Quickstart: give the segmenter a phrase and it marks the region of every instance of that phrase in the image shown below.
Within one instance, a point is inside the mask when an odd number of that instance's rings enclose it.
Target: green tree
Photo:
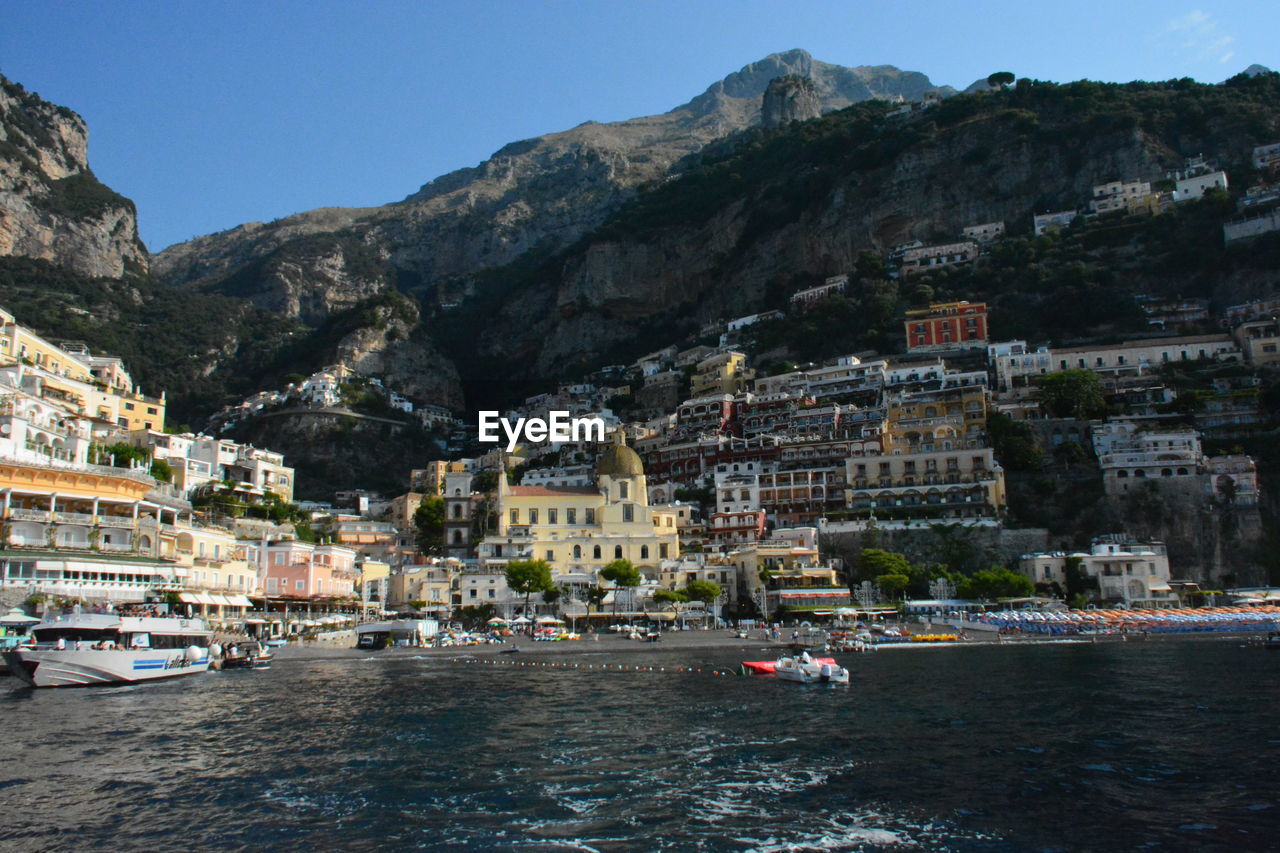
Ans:
[[[589,606],[598,609],[600,605],[608,594],[607,590],[599,586],[592,586],[585,591],[586,598]]]
[[[875,582],[888,597],[893,598],[897,596],[907,588],[910,582],[910,577],[906,574],[892,573],[875,576]]]
[[[445,511],[443,498],[438,496],[428,496],[423,498],[414,515],[414,523],[416,534],[416,543],[419,551],[427,555],[438,555],[442,551],[444,544],[444,531]]]
[[[679,603],[689,601],[689,596],[685,593],[677,590],[663,589],[657,589],[653,595],[653,601],[660,603]]]
[[[1002,567],[994,567],[980,571],[962,581],[959,589],[961,597],[969,599],[994,600],[1001,598],[1023,597],[1033,595],[1035,587],[1032,581],[1024,575]]]
[[[549,564],[544,560],[515,560],[508,563],[505,570],[507,584],[512,591],[524,596],[524,615],[528,615],[529,598],[535,593],[542,593],[554,587]]]
[[[151,464],[151,468],[150,472],[152,477],[161,482],[172,482],[173,476],[172,468],[169,462],[164,459],[155,459]]]
[[[864,548],[859,555],[856,580],[860,582],[866,580],[873,580],[883,575],[892,575],[911,576],[911,565],[903,554],[875,548]]]
[[[988,419],[988,431],[996,457],[1005,468],[1011,471],[1038,472],[1043,469],[1043,455],[1035,429],[1029,423],[1017,421],[1002,413],[992,413]]]
[[[988,76],[987,81],[988,86],[1002,89],[1007,86],[1014,84],[1016,77],[1012,72],[1004,71],[1000,71],[992,73]]]
[[[642,575],[628,559],[617,559],[607,564],[600,572],[600,577],[613,583],[616,588],[633,588],[639,586],[643,580]],[[613,610],[616,616],[618,598],[615,592]]]
[[[721,593],[721,586],[713,581],[703,580],[693,580],[686,585],[684,592],[690,600],[700,601],[709,605],[715,602]]]
[[[1096,373],[1085,369],[1072,369],[1037,377],[1035,398],[1044,409],[1055,417],[1085,419],[1101,416],[1107,411],[1101,381]]]

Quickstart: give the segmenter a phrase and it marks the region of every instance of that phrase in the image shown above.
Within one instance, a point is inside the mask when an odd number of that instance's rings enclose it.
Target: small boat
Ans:
[[[809,657],[806,652],[800,658],[786,657],[771,661],[742,661],[742,672],[758,675],[775,675],[779,665],[785,662],[801,661],[808,657],[808,662],[817,666],[820,672],[822,666],[843,670],[832,657]]]
[[[3,655],[13,675],[34,687],[55,687],[129,683],[157,680],[206,672],[209,667],[211,635],[203,620],[166,617],[136,617],[111,614],[74,614],[38,622],[31,630],[35,646],[5,651]]]
[[[225,651],[221,663],[221,669],[233,669],[237,668],[254,669],[269,669],[273,658],[265,647],[254,641],[231,644]]]
[[[1264,647],[1269,650],[1280,650],[1280,632],[1270,632],[1264,642]]]
[[[816,683],[846,684],[850,681],[848,670],[840,666],[832,659],[813,659],[807,652],[797,657],[784,657],[777,660],[774,665],[773,672],[774,676],[782,680],[808,684]]]
[[[287,638],[278,637],[276,638],[268,639],[265,643],[266,646],[270,648],[278,648],[286,646],[288,642]]]

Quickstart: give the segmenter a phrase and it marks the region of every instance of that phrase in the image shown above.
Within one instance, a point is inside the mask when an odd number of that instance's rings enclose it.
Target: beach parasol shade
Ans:
[[[13,626],[34,624],[43,620],[29,616],[22,612],[20,608],[13,608],[6,614],[0,618],[0,625]]]

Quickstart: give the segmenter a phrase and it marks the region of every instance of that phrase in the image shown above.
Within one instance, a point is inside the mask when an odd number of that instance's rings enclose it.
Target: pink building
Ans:
[[[310,543],[294,540],[283,540],[250,546],[249,561],[257,566],[263,589],[268,596],[284,596],[296,598],[337,598],[355,595],[357,572],[355,567],[356,551],[340,545]]]

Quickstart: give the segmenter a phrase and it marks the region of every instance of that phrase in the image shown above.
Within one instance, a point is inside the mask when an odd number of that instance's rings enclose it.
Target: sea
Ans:
[[[735,674],[740,660],[764,657],[758,648],[618,649],[605,642],[554,655],[498,655],[483,649],[445,656],[408,650],[283,652],[269,671],[229,671],[140,686],[32,691],[7,678],[0,686],[5,735],[0,744],[0,850],[163,850],[806,851],[869,850],[1040,851],[1280,850],[1280,716],[1277,707],[1280,655],[1231,637],[1119,643],[1058,643],[888,649],[844,658],[853,673],[850,686],[806,686]]]

